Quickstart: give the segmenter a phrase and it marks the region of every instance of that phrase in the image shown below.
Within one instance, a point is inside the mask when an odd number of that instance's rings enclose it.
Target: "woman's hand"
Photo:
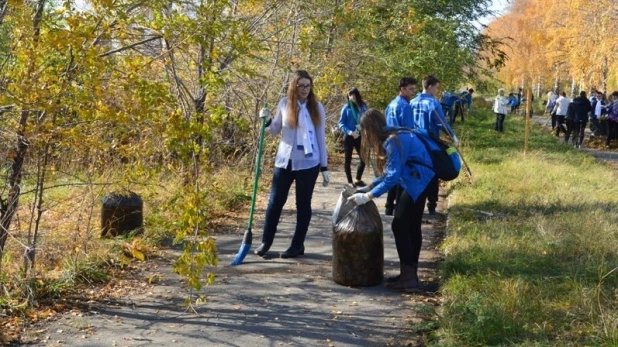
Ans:
[[[326,187],[328,186],[330,181],[329,172],[327,171],[322,171],[323,182],[322,183],[323,186]]]
[[[355,194],[354,194],[347,199],[347,201],[352,201],[358,206],[362,205],[370,201],[371,199],[370,195],[367,193],[357,193]]]

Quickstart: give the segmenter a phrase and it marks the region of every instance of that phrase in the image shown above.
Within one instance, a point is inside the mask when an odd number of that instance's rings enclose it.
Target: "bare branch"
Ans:
[[[163,36],[157,35],[147,39],[134,43],[130,45],[119,48],[99,55],[98,57],[104,57],[117,53],[133,48],[137,46],[142,45],[151,41],[152,41],[163,38],[161,37]]]

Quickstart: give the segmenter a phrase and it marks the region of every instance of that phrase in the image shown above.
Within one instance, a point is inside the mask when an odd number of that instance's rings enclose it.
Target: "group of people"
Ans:
[[[606,148],[610,146],[611,140],[618,139],[618,90],[609,95],[609,100],[603,92],[593,90],[589,99],[585,91],[581,91],[579,95],[572,100],[566,96],[565,91],[561,92],[559,96],[552,91],[548,91],[547,98],[546,109],[551,115],[552,130],[555,130],[555,135],[559,136],[561,131],[565,134],[564,139],[565,143],[569,143],[572,134],[572,143],[577,148],[581,147],[584,139],[586,125],[590,122],[591,137],[606,136]]]
[[[400,80],[398,94],[388,106],[384,113],[374,108],[368,108],[358,90],[354,87],[348,91],[348,102],[342,108],[339,125],[345,136],[345,170],[348,182],[357,188],[357,192],[348,199],[358,205],[362,205],[384,194],[389,196],[386,213],[393,215],[392,227],[400,263],[400,275],[387,279],[385,286],[396,291],[414,292],[419,290],[418,263],[422,241],[421,225],[426,199],[430,212],[435,212],[439,183],[432,169],[431,157],[422,142],[413,133],[401,128],[420,128],[437,137],[440,131],[447,132],[456,147],[458,139],[448,124],[437,96],[441,82],[435,76],[426,76],[422,81],[422,93],[417,94],[417,80],[407,76]],[[279,101],[274,118],[266,122],[270,133],[275,135],[282,133],[276,157],[271,189],[265,220],[261,245],[254,251],[257,256],[264,256],[272,245],[281,213],[292,183],[296,182],[297,223],[290,247],[281,254],[281,258],[292,258],[305,254],[304,242],[311,217],[311,200],[316,181],[321,171],[324,187],[330,182],[325,137],[325,111],[313,92],[313,80],[306,71],[297,70],[290,82],[287,95]],[[372,162],[382,175],[367,185],[361,180],[366,162]],[[353,181],[350,165],[353,150],[358,152],[362,160]],[[262,112],[263,117],[270,117],[269,112]]]
[[[464,117],[466,112],[470,111],[472,103],[472,95],[474,92],[474,88],[465,89],[458,94],[454,92],[444,91],[440,99],[440,103],[446,116],[447,116],[449,126],[453,126],[458,115],[461,117],[461,121],[464,122]]]

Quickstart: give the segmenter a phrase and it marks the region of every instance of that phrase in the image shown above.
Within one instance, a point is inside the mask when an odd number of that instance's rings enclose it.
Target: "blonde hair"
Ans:
[[[320,123],[320,116],[317,99],[313,91],[313,80],[307,72],[303,70],[297,70],[295,73],[293,78],[288,87],[288,99],[287,101],[288,123],[292,129],[298,127],[298,115],[299,111],[298,100],[298,82],[302,79],[310,79],[311,88],[307,100],[307,109],[311,117],[313,125],[317,127]]]

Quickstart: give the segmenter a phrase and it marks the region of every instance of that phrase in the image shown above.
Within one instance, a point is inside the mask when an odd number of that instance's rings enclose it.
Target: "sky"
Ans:
[[[507,12],[509,4],[509,0],[493,0],[491,5],[490,8],[491,10],[496,12],[496,14],[492,16],[488,16],[484,17],[479,20],[480,23],[486,25],[493,21],[496,17],[501,15]]]

